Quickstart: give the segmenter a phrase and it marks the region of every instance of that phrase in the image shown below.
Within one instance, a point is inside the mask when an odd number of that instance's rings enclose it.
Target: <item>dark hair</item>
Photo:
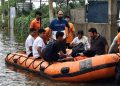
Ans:
[[[45,30],[41,28],[41,29],[38,30],[38,34],[39,32],[40,34],[44,32],[45,32]]]
[[[118,27],[118,32],[120,32],[120,27]]]
[[[97,33],[97,32],[96,28],[90,28],[88,31],[88,32]]]
[[[30,28],[30,32],[29,30],[30,33],[36,31],[34,28]]]
[[[40,11],[36,11],[35,13],[35,17],[37,15],[42,16],[42,13]]]
[[[65,18],[70,18],[70,16],[66,15]]]
[[[59,37],[63,37],[64,35],[64,33],[62,32],[57,32],[56,35],[56,39]]]
[[[77,33],[77,35],[82,35],[83,37],[84,33],[83,30],[79,30]]]
[[[59,11],[60,11],[64,12],[62,10],[58,10],[57,13],[58,15]]]

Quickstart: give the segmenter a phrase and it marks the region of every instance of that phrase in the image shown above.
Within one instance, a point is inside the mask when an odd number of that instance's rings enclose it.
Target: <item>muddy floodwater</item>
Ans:
[[[9,30],[4,29],[0,30],[0,86],[115,86],[113,82],[114,81],[109,81],[102,83],[104,82],[100,82],[84,83],[72,83],[58,82],[47,79],[39,75],[34,74],[24,70],[16,68],[12,66],[8,65],[5,64],[5,58],[8,53],[10,53],[15,52],[19,50],[24,49],[24,43],[23,41],[19,42],[15,40],[17,40],[17,38],[14,34],[13,30]]]

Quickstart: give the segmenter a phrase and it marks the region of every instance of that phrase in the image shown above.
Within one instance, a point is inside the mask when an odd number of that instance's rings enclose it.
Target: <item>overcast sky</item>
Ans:
[[[40,0],[32,0],[33,3],[36,9],[37,8],[40,6],[40,1],[39,3]],[[56,6],[54,2],[53,4],[54,8]],[[26,2],[29,2],[31,0],[26,0]],[[47,0],[41,0],[43,1],[49,1]],[[0,1],[0,6],[1,4],[1,0]],[[4,0],[7,1],[9,0]],[[46,2],[41,2],[44,3]],[[48,4],[47,2],[46,4]]]
[[[34,0],[32,0],[33,3],[36,9],[37,8],[40,6],[40,2],[35,2],[35,0]],[[29,0],[26,0],[26,2],[29,2]],[[1,4],[1,0],[0,1],[0,6]],[[41,1],[46,1],[47,0],[43,0]],[[4,0],[7,1],[9,0]],[[40,0],[36,0],[37,1],[38,1]],[[46,4],[48,4],[47,2]],[[46,2],[44,2],[44,3],[45,3]]]
[[[37,0],[35,1],[35,0],[32,0],[33,3],[36,9],[37,8],[40,7],[40,2],[39,2],[40,0]],[[26,2],[29,2],[29,0],[26,0]],[[42,0],[42,1],[46,1],[46,0]],[[47,2],[46,4],[48,4]],[[45,2],[42,2],[45,3]],[[38,1],[38,2],[37,1]]]

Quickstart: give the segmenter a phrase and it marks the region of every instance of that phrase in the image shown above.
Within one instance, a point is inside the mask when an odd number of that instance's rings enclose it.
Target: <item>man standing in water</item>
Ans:
[[[42,13],[38,11],[36,11],[35,16],[36,16],[35,20],[34,18],[30,24],[30,28],[33,28],[37,31],[40,29],[42,24],[41,23],[41,19]],[[33,38],[37,38],[37,37],[39,33],[36,33],[36,36]]]
[[[37,30],[38,31],[41,27],[41,19],[42,13],[38,11],[37,10],[35,14],[36,18],[32,20],[30,24],[30,28],[33,28]]]
[[[71,48],[70,45],[70,44],[73,40],[75,36],[75,30],[74,26],[70,21],[70,16],[66,16],[65,18],[68,23],[69,23],[69,25],[70,29],[69,27],[68,37],[66,39],[66,44],[67,48]]]
[[[57,16],[59,17],[57,19],[54,19],[51,23],[49,27],[51,29],[52,36],[51,37],[52,37],[52,39],[56,40],[56,34],[57,32],[63,32],[64,33],[64,36],[63,36],[64,39],[66,39],[66,37],[68,36],[68,29],[69,29],[69,25],[68,22],[63,18],[63,11],[60,10],[60,11],[57,12],[59,14]],[[65,30],[65,29],[67,29]],[[67,27],[67,28],[66,28]]]

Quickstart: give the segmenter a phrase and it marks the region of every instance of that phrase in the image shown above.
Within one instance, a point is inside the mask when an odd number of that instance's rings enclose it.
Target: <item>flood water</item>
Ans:
[[[39,76],[24,70],[15,68],[16,67],[10,66],[5,64],[5,58],[8,53],[16,52],[17,51],[24,48],[24,42],[18,43],[17,44],[16,37],[15,38],[14,34],[13,30],[8,30],[2,29],[4,30],[0,30],[0,86],[115,86],[114,84],[108,81],[109,82],[102,83],[104,82],[90,83],[72,83],[58,82],[50,80],[40,76],[39,74]]]

